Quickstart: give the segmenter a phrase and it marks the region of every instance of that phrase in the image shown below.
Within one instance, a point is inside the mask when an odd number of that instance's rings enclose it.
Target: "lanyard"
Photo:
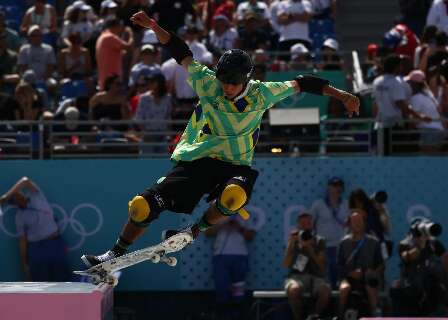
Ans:
[[[347,265],[352,261],[363,245],[365,241],[365,237],[363,237],[363,239],[358,242],[355,248],[351,253],[347,260],[346,265]]]

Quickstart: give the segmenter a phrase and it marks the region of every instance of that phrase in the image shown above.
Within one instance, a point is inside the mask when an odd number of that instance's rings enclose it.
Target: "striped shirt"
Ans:
[[[293,85],[289,82],[263,82],[250,80],[243,94],[232,100],[226,99],[221,86],[213,71],[194,60],[188,67],[189,78],[188,82],[199,96],[199,102],[193,113],[187,126],[172,156],[173,161],[192,161],[200,158],[209,157],[239,165],[250,165],[252,161],[255,147],[258,139],[262,117],[265,111],[281,100],[295,93]]]

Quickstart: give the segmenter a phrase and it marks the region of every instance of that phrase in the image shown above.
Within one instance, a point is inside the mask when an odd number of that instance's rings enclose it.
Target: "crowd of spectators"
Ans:
[[[136,141],[160,140],[155,131],[163,129],[173,129],[177,132],[183,129],[183,122],[189,118],[198,97],[186,81],[188,75],[159,43],[152,30],[144,30],[134,24],[128,19],[142,8],[164,27],[176,33],[188,42],[196,60],[212,67],[226,49],[241,48],[252,54],[255,64],[254,78],[264,81],[267,71],[306,70],[339,70],[344,67],[338,53],[340,48],[334,32],[334,19],[336,12],[336,1],[306,0],[247,1],[219,0],[203,1],[151,0],[57,1],[53,0],[7,1],[0,5],[0,100],[0,120],[26,120],[53,119],[71,121],[67,126],[58,126],[59,131],[99,130],[98,126],[77,126],[73,120],[152,120],[147,125],[113,126],[107,128],[121,130],[124,137]],[[181,120],[178,125],[168,126],[157,122],[168,120]],[[326,32],[315,32],[318,26]],[[134,132],[144,132],[147,137]],[[3,126],[2,131],[11,129]]]

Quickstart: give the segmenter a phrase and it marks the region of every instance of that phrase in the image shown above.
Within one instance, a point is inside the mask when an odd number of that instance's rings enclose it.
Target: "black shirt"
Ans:
[[[19,105],[16,99],[15,100],[12,96],[2,93],[0,93],[0,120],[11,120],[9,121],[17,120],[15,112],[19,110]]]

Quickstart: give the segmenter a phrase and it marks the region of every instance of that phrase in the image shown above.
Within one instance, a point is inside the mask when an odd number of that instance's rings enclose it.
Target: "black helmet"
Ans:
[[[225,52],[220,58],[216,66],[216,76],[218,80],[224,83],[229,84],[243,84],[247,82],[250,78],[252,73],[253,67],[252,61],[249,55],[245,51],[238,49],[232,49]]]

